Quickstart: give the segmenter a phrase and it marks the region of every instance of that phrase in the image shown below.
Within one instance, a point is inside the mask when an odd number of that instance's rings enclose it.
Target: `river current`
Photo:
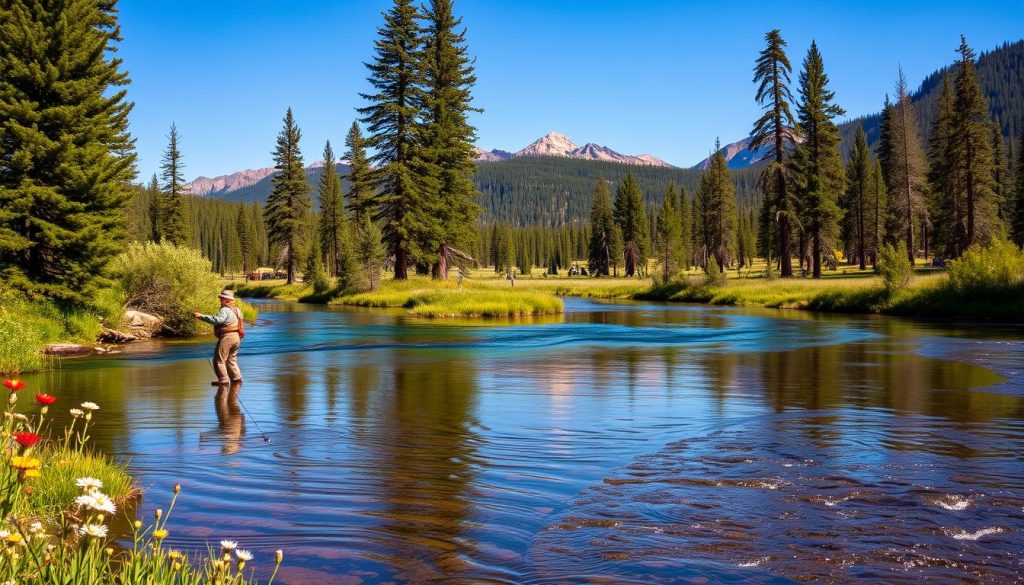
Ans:
[[[681,305],[605,304],[568,298],[563,316],[509,321],[430,321],[391,311],[316,308],[288,303],[262,302],[259,325],[248,330],[239,359],[246,378],[237,397],[210,387],[212,339],[140,342],[113,356],[64,361],[59,368],[26,378],[35,388],[56,394],[64,407],[87,399],[100,404],[94,436],[98,448],[127,463],[146,493],[138,512],[145,517],[168,502],[175,482],[184,487],[170,522],[169,546],[200,551],[227,537],[255,553],[257,574],[268,575],[276,548],[286,551],[279,583],[849,583],[1024,583],[1024,328],[918,323],[887,318]]]

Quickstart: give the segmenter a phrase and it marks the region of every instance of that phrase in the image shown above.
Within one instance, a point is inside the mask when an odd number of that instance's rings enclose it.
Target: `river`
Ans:
[[[166,507],[175,482],[184,488],[170,522],[169,546],[197,551],[226,537],[255,552],[258,575],[272,570],[274,549],[286,551],[279,583],[637,583],[944,582],[1024,583],[1024,328],[910,322],[897,319],[683,305],[605,304],[567,298],[565,315],[507,322],[421,320],[397,311],[341,309],[263,302],[258,326],[249,329],[239,358],[246,377],[237,400],[210,387],[212,339],[138,343],[118,355],[65,361],[58,369],[25,378],[34,388],[55,393],[64,408],[87,399],[100,404],[93,438],[98,448],[126,462],[146,492],[139,514]]]

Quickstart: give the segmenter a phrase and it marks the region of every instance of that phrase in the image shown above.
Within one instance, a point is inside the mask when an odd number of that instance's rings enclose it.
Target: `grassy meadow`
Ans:
[[[788,279],[767,277],[763,261],[749,268],[725,270],[723,281],[711,284],[700,269],[685,270],[667,284],[659,284],[650,278],[568,276],[547,274],[540,268],[517,277],[514,284],[488,267],[469,270],[461,289],[454,279],[438,283],[427,277],[413,277],[403,282],[385,279],[376,291],[344,295],[336,291],[318,296],[302,282],[286,286],[282,280],[246,284],[227,282],[242,296],[365,307],[405,308],[412,315],[431,317],[496,317],[559,313],[563,309],[559,297],[568,297],[701,303],[718,305],[797,309],[851,313],[875,313],[930,318],[994,319],[1024,322],[1024,270],[1019,250],[995,248],[975,250],[947,269],[937,269],[918,264],[907,282],[890,288],[874,270],[840,265],[836,270],[826,270],[819,281],[805,276]]]

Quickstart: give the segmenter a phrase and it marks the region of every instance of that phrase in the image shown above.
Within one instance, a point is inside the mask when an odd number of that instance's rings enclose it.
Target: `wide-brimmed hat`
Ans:
[[[219,298],[229,300],[235,300],[235,298],[234,294],[232,290],[224,290],[224,291],[220,293]]]

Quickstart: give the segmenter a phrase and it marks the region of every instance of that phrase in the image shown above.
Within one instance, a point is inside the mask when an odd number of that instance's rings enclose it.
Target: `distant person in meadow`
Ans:
[[[244,322],[241,311],[234,303],[234,293],[230,290],[224,290],[219,296],[221,307],[217,315],[206,315],[196,312],[192,315],[197,319],[213,325],[215,334],[218,339],[215,349],[213,361],[213,366],[217,379],[211,385],[218,386],[225,386],[231,383],[241,383],[242,375],[237,362],[237,354],[241,341],[244,337]]]

